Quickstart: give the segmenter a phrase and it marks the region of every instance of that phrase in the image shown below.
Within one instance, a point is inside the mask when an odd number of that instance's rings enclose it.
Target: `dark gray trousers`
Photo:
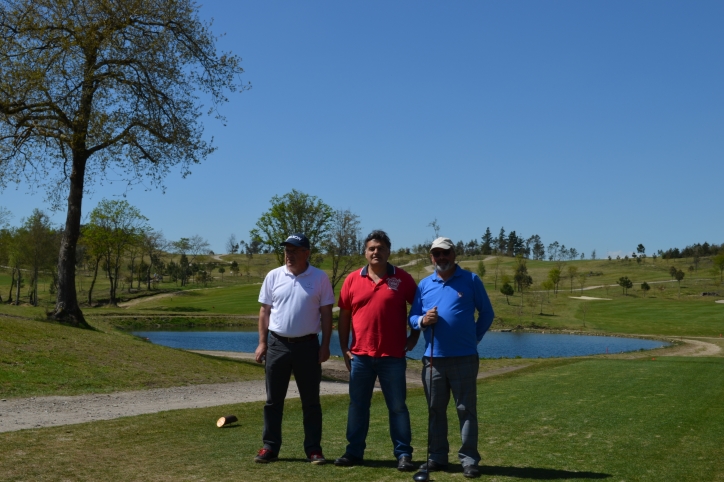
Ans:
[[[432,372],[432,391],[430,385],[430,361],[428,357],[423,358],[422,378],[426,396],[430,407],[430,459],[438,463],[448,464],[449,443],[447,438],[448,432],[447,407],[452,393],[458,415],[462,445],[458,452],[458,458],[463,466],[478,464],[481,458],[477,448],[478,442],[477,397],[477,377],[479,366],[479,355],[434,358]]]
[[[282,423],[284,404],[291,375],[294,375],[301,399],[303,412],[303,424],[305,436],[304,449],[307,456],[314,451],[321,451],[322,421],[322,414],[319,395],[321,378],[321,366],[318,362],[319,352],[319,342],[317,337],[298,343],[290,343],[276,338],[272,335],[269,336],[266,364],[266,385],[267,399],[264,408],[264,427],[262,436],[264,447],[278,455],[282,442]]]

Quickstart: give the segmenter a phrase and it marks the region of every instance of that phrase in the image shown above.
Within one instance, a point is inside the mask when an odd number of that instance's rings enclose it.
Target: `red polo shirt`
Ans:
[[[405,271],[388,263],[386,275],[376,284],[368,275],[368,266],[349,274],[343,284],[338,303],[340,309],[349,310],[352,314],[351,330],[352,336],[351,352],[356,355],[404,357],[407,337],[407,304],[412,304],[417,287],[413,278]]]

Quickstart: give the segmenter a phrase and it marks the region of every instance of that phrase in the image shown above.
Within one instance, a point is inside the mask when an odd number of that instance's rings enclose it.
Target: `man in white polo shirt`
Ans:
[[[327,275],[321,270],[309,265],[310,247],[308,238],[304,234],[294,233],[282,244],[285,252],[285,265],[270,271],[266,276],[261,288],[259,299],[261,306],[259,317],[259,344],[255,352],[256,361],[260,363],[266,361],[266,383],[267,399],[264,409],[263,447],[254,458],[257,463],[267,463],[277,460],[282,441],[282,423],[284,402],[291,374],[294,374],[302,403],[305,438],[304,449],[308,460],[313,464],[320,465],[326,462],[321,450],[322,414],[319,395],[321,378],[321,364],[330,357],[329,345],[332,329],[332,306],[335,300],[332,287]],[[321,346],[318,337],[320,328],[322,332]]]

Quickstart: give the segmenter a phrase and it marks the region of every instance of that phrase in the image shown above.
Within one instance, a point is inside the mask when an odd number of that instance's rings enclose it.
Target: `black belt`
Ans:
[[[318,335],[315,333],[302,336],[298,337],[288,337],[280,335],[276,332],[270,331],[273,336],[278,339],[290,343],[296,343],[301,342],[308,341],[312,339],[317,338]]]

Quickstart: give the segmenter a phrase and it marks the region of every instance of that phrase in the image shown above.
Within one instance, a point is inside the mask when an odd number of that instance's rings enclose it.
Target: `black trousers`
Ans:
[[[284,404],[291,375],[293,374],[299,391],[303,409],[304,449],[307,456],[313,451],[321,451],[322,417],[320,398],[321,366],[318,362],[319,352],[319,341],[317,336],[307,341],[292,343],[278,339],[270,334],[266,362],[266,385],[267,399],[264,408],[264,422],[263,439],[264,447],[278,455],[282,442],[282,423]]]

